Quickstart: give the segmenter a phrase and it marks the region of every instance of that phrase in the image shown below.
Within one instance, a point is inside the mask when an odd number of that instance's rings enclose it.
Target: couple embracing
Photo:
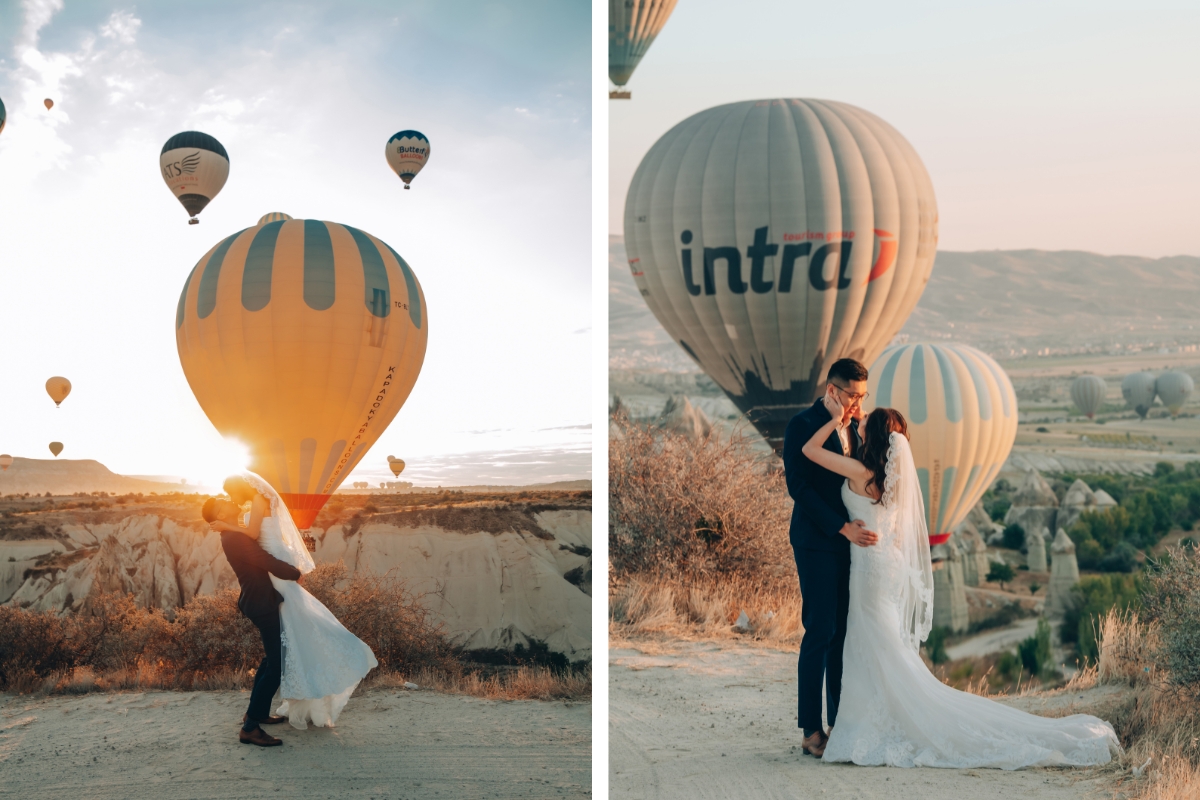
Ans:
[[[223,550],[241,585],[238,608],[260,631],[265,655],[256,673],[249,704],[238,739],[243,743],[267,747],[281,745],[283,741],[264,732],[260,725],[286,722],[303,731],[309,724],[332,727],[358,683],[378,663],[368,645],[349,632],[323,604],[303,588],[303,576],[316,567],[282,499],[268,483],[252,471],[228,478],[223,486],[229,498],[209,498],[202,507],[202,516],[220,536]],[[273,715],[270,706],[278,690],[284,701]]]
[[[799,655],[798,726],[804,731],[803,751],[827,761],[873,765],[1016,769],[1031,766],[1080,766],[1107,763],[1120,746],[1111,725],[1091,715],[1075,715],[1054,719],[1039,717],[945,685],[930,672],[919,656],[920,645],[932,629],[933,581],[923,500],[904,417],[895,409],[877,408],[865,417],[860,406],[867,395],[867,368],[853,359],[842,359],[831,365],[823,398],[791,419],[785,434],[783,454],[788,490],[795,503],[789,532],[800,580],[804,634]],[[822,725],[822,687],[829,730]]]

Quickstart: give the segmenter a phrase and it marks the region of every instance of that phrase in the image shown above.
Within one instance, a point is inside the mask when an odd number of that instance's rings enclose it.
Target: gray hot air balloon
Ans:
[[[644,55],[665,24],[676,4],[676,0],[609,0],[609,78],[617,87],[624,87]],[[610,92],[610,97],[616,99],[630,99],[627,91]]]
[[[625,239],[632,275],[647,304],[664,328],[728,395],[778,451],[789,419],[818,396],[829,365],[845,356],[870,365],[900,330],[920,297],[932,269],[937,239],[937,209],[932,183],[917,153],[895,129],[874,115],[848,104],[819,100],[775,99],[726,104],[691,116],[667,132],[644,157],[630,185],[625,206]]]
[[[1094,375],[1084,375],[1075,379],[1072,383],[1070,389],[1071,398],[1074,403],[1089,419],[1093,419],[1096,411],[1102,406],[1106,392],[1106,385],[1104,380]]]
[[[1155,383],[1157,394],[1173,416],[1177,415],[1180,409],[1190,396],[1194,388],[1194,382],[1191,376],[1186,373],[1175,371],[1168,371],[1158,376]]]
[[[1123,380],[1121,386],[1122,394],[1127,404],[1131,406],[1141,419],[1145,419],[1153,403],[1156,392],[1154,374],[1147,372],[1137,372],[1126,376]]]

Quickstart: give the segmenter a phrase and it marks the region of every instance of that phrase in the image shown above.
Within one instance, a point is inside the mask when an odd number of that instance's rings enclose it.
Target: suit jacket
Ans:
[[[238,606],[244,615],[252,619],[259,617],[278,614],[279,604],[284,600],[271,583],[269,575],[273,574],[280,579],[296,581],[302,573],[293,566],[265,552],[257,542],[241,532],[223,531],[221,535],[222,548],[238,579],[241,589]]]
[[[794,504],[790,527],[790,538],[794,548],[849,554],[850,541],[839,532],[849,518],[841,496],[843,477],[814,463],[803,454],[802,449],[815,433],[832,418],[819,399],[809,408],[795,415],[788,424],[784,438],[783,457],[787,487]],[[850,455],[856,454],[861,446],[856,424],[849,427]],[[842,445],[835,430],[823,445],[825,449],[842,454]]]

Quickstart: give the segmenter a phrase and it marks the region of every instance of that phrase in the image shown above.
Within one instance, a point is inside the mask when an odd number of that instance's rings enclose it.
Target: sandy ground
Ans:
[[[591,705],[528,701],[502,702],[418,691],[377,690],[352,699],[335,728],[299,731],[286,724],[268,728],[286,744],[268,749],[239,744],[235,735],[249,698],[246,692],[164,692],[108,693],[39,699],[0,694],[0,797],[87,798],[287,798],[558,798],[591,796]]]
[[[796,654],[729,643],[648,644],[640,649],[622,648],[610,651],[610,795],[614,798],[861,798],[920,798],[924,800],[1032,797],[1060,800],[1089,797],[1102,788],[1105,780],[1098,770],[1033,769],[1020,771],[872,768],[826,763],[802,754],[796,722]],[[1029,711],[1087,700],[1061,694],[1044,697],[1031,696],[1008,701]]]

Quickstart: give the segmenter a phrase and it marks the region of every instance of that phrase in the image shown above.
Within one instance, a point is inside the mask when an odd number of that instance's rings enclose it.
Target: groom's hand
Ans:
[[[840,531],[850,542],[861,547],[868,547],[877,544],[878,540],[878,534],[865,528],[862,520],[855,520],[844,524]]]

